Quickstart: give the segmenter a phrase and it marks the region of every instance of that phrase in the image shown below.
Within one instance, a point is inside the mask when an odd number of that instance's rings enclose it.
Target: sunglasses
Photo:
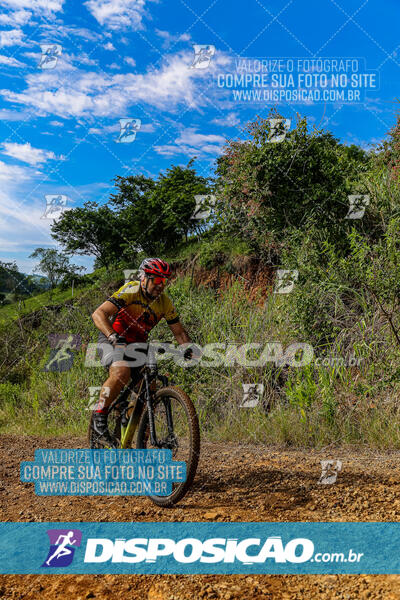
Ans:
[[[155,285],[166,285],[168,278],[165,278],[156,276],[154,277],[150,277],[150,278]]]

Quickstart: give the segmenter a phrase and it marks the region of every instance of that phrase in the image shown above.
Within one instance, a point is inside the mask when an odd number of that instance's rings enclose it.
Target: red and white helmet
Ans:
[[[171,268],[169,264],[165,261],[159,258],[147,258],[142,261],[139,267],[139,275],[152,276],[157,276],[167,278],[171,277]]]

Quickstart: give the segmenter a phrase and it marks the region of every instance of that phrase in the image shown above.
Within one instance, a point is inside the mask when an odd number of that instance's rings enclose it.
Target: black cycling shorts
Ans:
[[[100,332],[98,339],[97,351],[99,355],[101,365],[107,368],[111,366],[113,362],[117,361],[122,360],[128,361],[128,363],[133,362],[131,357],[126,354],[122,357],[117,354],[113,346],[104,334]],[[140,380],[142,376],[142,366],[133,366],[129,364],[126,366],[130,366],[131,370],[131,376],[135,383]]]

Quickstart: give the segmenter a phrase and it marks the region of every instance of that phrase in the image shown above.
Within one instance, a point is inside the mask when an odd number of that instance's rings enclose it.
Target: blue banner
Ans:
[[[69,450],[59,449],[37,449],[35,453],[35,461],[23,461],[20,465],[20,477],[22,482],[34,482],[36,495],[62,495],[67,496],[86,495],[152,495],[165,496],[172,494],[172,483],[184,482],[186,478],[186,462],[172,460],[172,451],[168,449],[123,449],[119,450],[109,449],[73,449]]]
[[[0,572],[6,574],[50,573],[99,574],[246,574],[400,574],[400,523],[361,523],[305,522],[200,523],[196,522],[158,523],[51,523],[0,523]]]

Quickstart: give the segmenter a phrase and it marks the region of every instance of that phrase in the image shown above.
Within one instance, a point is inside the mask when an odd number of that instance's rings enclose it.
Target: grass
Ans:
[[[178,245],[174,252],[170,254],[164,259],[171,262],[176,261],[183,261],[195,256],[201,256],[210,252],[214,254],[221,250],[225,255],[227,259],[240,255],[248,255],[250,252],[248,245],[243,241],[233,237],[229,238],[219,239],[210,238],[210,232],[205,232],[200,240],[197,237],[190,239],[186,242]]]
[[[23,316],[27,315],[45,306],[50,306],[60,304],[72,298],[78,298],[87,292],[87,291],[91,286],[74,289],[74,296],[72,297],[72,292],[71,288],[63,291],[56,288],[52,293],[49,290],[45,292],[35,295],[22,301],[6,305],[0,307],[0,325]]]
[[[359,366],[323,365],[314,362],[299,368],[276,369],[270,361],[262,367],[245,367],[234,363],[226,365],[183,368],[171,361],[162,362],[160,369],[189,393],[195,404],[200,420],[203,439],[320,448],[330,444],[359,444],[378,449],[400,448],[400,413],[397,400],[399,391],[400,351],[392,342],[389,330],[381,330],[379,342],[390,350],[378,353],[365,336],[353,347],[362,360]],[[23,360],[23,368],[10,360],[7,380],[0,381],[0,433],[48,435],[87,435],[89,386],[101,386],[106,376],[105,369],[84,367],[85,349],[76,352],[72,369],[63,373],[42,371],[50,352],[47,339],[48,334],[63,331],[80,334],[83,340],[96,342],[97,334],[89,314],[102,300],[104,293],[101,289],[89,287],[77,290],[73,307],[66,305],[57,315],[45,313],[39,327],[22,340],[17,324],[4,328],[3,348],[10,339],[19,347],[14,360]],[[233,358],[237,347],[245,343],[259,343],[262,349],[270,342],[279,342],[284,350],[293,342],[304,341],[290,322],[281,297],[270,295],[262,308],[249,302],[239,280],[224,292],[191,287],[190,276],[176,281],[169,291],[184,324],[194,341],[202,345],[214,343],[228,345]],[[244,382],[264,385],[263,403],[253,408],[242,408]],[[55,293],[52,298],[43,294],[27,301],[25,310],[35,310],[45,302],[60,303],[70,298],[70,290]],[[172,339],[172,334],[164,321],[151,334],[152,339]],[[339,344],[329,347],[329,355],[343,356],[346,349]],[[14,377],[15,369],[22,369],[22,375]],[[317,356],[323,349],[316,349]]]

